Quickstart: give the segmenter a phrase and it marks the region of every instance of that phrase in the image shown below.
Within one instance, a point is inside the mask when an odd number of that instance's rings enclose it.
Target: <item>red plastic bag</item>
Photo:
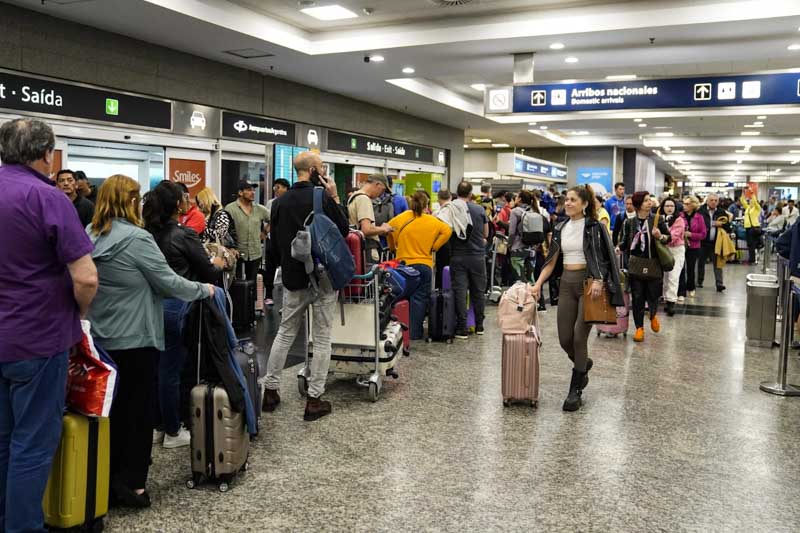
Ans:
[[[100,348],[94,344],[90,334],[90,326],[88,321],[81,321],[84,334],[83,339],[73,349],[70,354],[68,372],[67,395],[67,405],[74,411],[88,416],[101,417],[109,416],[116,387],[117,369],[110,357]]]

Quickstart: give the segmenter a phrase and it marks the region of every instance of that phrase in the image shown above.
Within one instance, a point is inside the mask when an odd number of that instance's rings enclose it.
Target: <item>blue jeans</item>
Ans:
[[[416,291],[409,296],[410,308],[410,338],[414,340],[424,339],[424,329],[423,325],[427,312],[431,296],[431,283],[432,269],[426,265],[422,264],[407,265],[416,270],[420,273],[420,283]]]
[[[161,421],[157,426],[173,436],[179,432],[181,424],[180,410],[181,378],[181,373],[187,357],[187,350],[183,340],[183,332],[186,314],[189,308],[189,304],[181,300],[175,299],[165,299],[163,303],[165,328],[165,350],[160,353],[158,371],[158,387],[157,400],[158,410],[155,417]]]
[[[0,363],[0,530],[7,533],[18,532],[45,532],[42,501],[52,462],[60,440],[65,399],[68,361],[67,351],[49,357],[13,362]]]

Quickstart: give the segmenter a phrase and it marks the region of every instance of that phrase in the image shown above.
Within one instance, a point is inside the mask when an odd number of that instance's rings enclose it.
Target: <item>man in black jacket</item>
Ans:
[[[717,268],[715,260],[715,244],[718,231],[724,231],[729,233],[731,229],[730,221],[731,215],[719,206],[719,196],[713,193],[708,195],[706,202],[699,210],[699,214],[703,217],[705,223],[708,230],[706,236],[701,243],[700,255],[698,263],[697,280],[697,287],[702,289],[704,280],[706,263],[709,259],[712,260],[717,292],[721,292],[726,289],[723,282],[723,273],[722,268]]]
[[[291,188],[273,203],[271,213],[271,249],[273,264],[280,265],[282,272],[282,281],[285,291],[281,323],[271,351],[264,380],[265,390],[262,409],[269,412],[274,411],[280,402],[279,390],[281,374],[289,350],[303,323],[307,309],[311,306],[313,315],[313,357],[311,363],[308,396],[304,417],[305,421],[312,421],[331,413],[331,403],[320,399],[325,389],[331,354],[331,329],[336,303],[337,292],[321,283],[311,286],[309,276],[306,272],[304,263],[294,259],[291,254],[292,242],[299,231],[304,229],[305,220],[313,210],[313,192],[316,184],[325,187],[322,210],[337,226],[344,238],[349,232],[347,213],[339,202],[335,182],[325,176],[321,158],[313,152],[304,152],[295,157],[294,164],[298,176],[297,181]]]

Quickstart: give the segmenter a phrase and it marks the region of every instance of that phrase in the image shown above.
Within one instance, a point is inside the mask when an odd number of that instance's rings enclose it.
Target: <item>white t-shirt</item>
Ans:
[[[793,208],[790,213],[789,209],[790,209],[788,205],[782,209],[782,213],[786,221],[786,225],[790,225],[794,224],[800,215],[800,210],[796,207]]]
[[[563,257],[563,261],[565,265],[586,265],[586,260],[583,249],[583,243],[585,223],[585,218],[576,221],[572,220],[567,221],[561,231],[561,250]]]

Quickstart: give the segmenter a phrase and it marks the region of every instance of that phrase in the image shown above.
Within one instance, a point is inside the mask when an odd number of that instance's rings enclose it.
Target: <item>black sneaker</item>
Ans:
[[[455,338],[459,339],[464,340],[468,339],[469,335],[469,334],[468,330],[464,329],[465,330],[458,330],[455,334]]]
[[[476,335],[484,335],[484,330],[483,326],[476,326]]]
[[[724,292],[726,289],[727,288],[723,285],[718,285],[716,289],[718,293],[719,292]]]

